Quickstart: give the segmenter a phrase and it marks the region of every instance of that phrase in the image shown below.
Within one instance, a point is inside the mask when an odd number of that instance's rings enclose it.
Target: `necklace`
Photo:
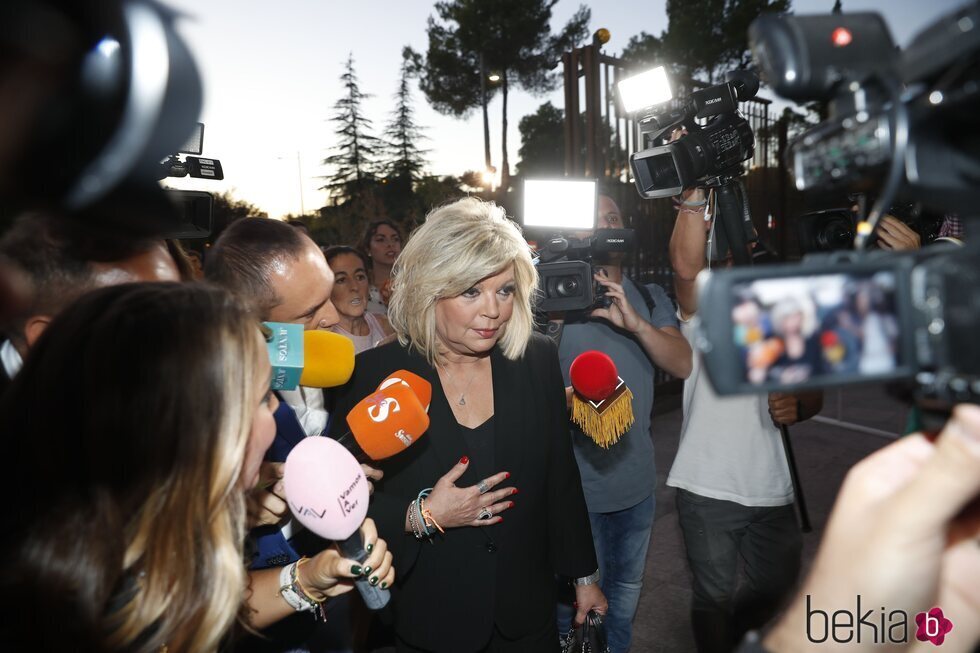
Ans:
[[[469,381],[461,393],[457,402],[459,406],[466,406],[465,396],[477,374],[475,370],[470,376]],[[454,386],[456,383],[453,375],[446,366],[439,366],[446,374],[449,378],[449,380]]]

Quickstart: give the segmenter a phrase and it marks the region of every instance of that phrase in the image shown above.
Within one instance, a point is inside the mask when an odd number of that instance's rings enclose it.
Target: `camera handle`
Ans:
[[[751,257],[748,250],[749,238],[745,235],[751,224],[751,219],[742,197],[740,184],[737,175],[725,174],[706,180],[705,186],[715,190],[717,197],[715,220],[716,237],[721,236],[722,249],[718,252],[719,256],[724,256],[727,248],[731,250],[736,265],[751,265]]]

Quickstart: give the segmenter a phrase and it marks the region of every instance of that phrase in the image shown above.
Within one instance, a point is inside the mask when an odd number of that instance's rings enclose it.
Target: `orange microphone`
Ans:
[[[602,352],[591,350],[581,353],[571,364],[569,374],[574,391],[572,399],[572,421],[600,447],[607,448],[618,441],[633,424],[632,393],[618,374],[615,364],[609,356]]]
[[[415,393],[409,385],[396,383],[372,394],[362,400],[347,413],[347,422],[351,431],[337,439],[361,462],[378,461],[400,453],[416,442],[429,427],[429,418]]]
[[[428,412],[431,400],[432,392],[432,388],[431,383],[418,375],[406,370],[399,370],[386,377],[377,388],[379,391],[396,384],[401,384],[411,388],[426,412]]]

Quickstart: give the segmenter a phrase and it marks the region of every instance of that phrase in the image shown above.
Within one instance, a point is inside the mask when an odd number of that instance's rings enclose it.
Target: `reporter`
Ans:
[[[9,485],[27,494],[24,500],[8,504],[0,581],[0,610],[4,615],[0,646],[11,651],[29,642],[33,650],[132,651],[214,651],[240,613],[247,579],[243,562],[244,490],[256,482],[262,455],[275,435],[268,392],[270,365],[258,324],[227,294],[207,288],[169,284],[120,285],[92,292],[62,312],[39,339],[0,405],[0,437],[14,464],[8,471]],[[50,410],[49,392],[71,382],[70,392],[59,393],[59,410]]]
[[[813,568],[794,601],[763,642],[766,650],[776,653],[803,651],[874,650],[881,648],[865,634],[864,644],[835,642],[832,637],[819,644],[820,635],[808,637],[807,601],[830,612],[854,606],[857,594],[870,609],[902,610],[909,620],[909,645],[917,644],[915,615],[939,607],[954,626],[942,643],[942,651],[973,651],[980,641],[980,406],[959,405],[939,437],[933,442],[919,434],[902,439],[868,456],[851,469],[841,489]]]

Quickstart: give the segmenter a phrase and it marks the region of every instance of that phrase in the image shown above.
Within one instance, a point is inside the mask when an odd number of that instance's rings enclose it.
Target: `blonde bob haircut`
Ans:
[[[428,214],[423,225],[416,229],[400,254],[392,270],[392,294],[389,304],[388,318],[401,344],[421,353],[433,367],[439,362],[439,342],[436,330],[435,306],[439,300],[458,296],[484,279],[499,273],[513,265],[515,287],[513,315],[503,328],[504,332],[498,343],[505,357],[514,361],[522,356],[533,333],[534,323],[532,304],[538,281],[538,273],[532,262],[531,251],[518,226],[507,218],[502,207],[473,198],[465,198],[437,208]]]

